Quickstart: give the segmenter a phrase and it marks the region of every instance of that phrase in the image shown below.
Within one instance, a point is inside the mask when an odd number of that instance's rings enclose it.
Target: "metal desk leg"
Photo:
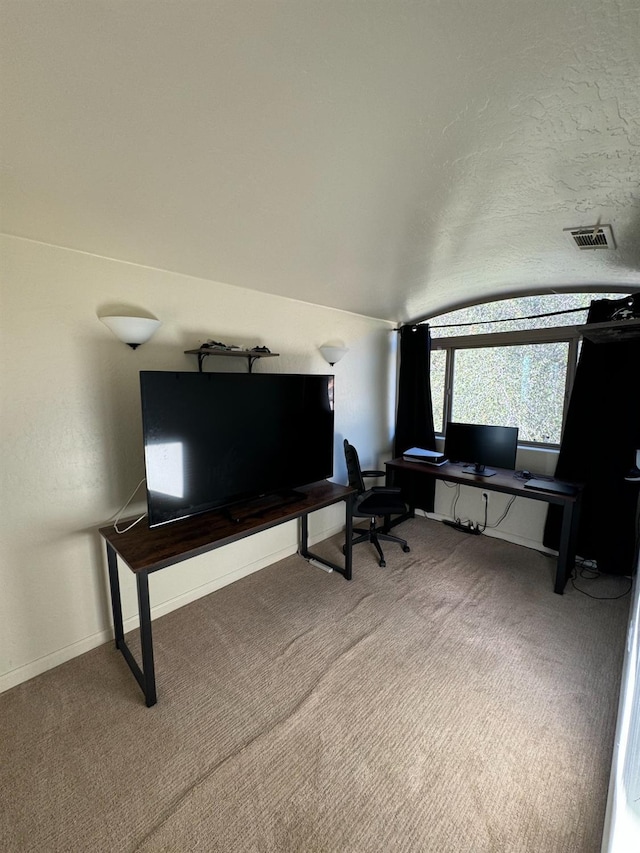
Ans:
[[[157,701],[152,637],[148,578],[148,572],[141,572],[136,574],[140,623],[140,633],[143,667],[142,665],[144,685],[143,686],[147,707],[153,706]]]
[[[138,664],[133,654],[125,641],[117,560],[117,554],[107,541],[107,556],[116,649],[119,649],[142,690],[144,694],[147,707],[153,706],[157,701],[149,597],[148,572],[141,572],[136,574],[140,623],[140,632],[142,656],[142,669]]]
[[[344,567],[338,565],[308,550],[308,515],[305,514],[300,517],[301,526],[300,531],[300,542],[298,553],[305,559],[314,561],[341,574],[348,580],[352,580],[352,532],[353,528],[352,515],[352,508],[353,496],[349,495],[345,500],[346,508],[346,540],[344,549],[345,559],[345,563]]]
[[[580,512],[580,495],[575,502],[566,502],[563,508],[561,531],[554,592],[562,595],[575,563],[576,551],[576,543]]]
[[[345,501],[346,507],[345,542],[345,570],[344,575],[347,580],[352,580],[352,559],[353,519],[353,505],[354,497],[351,493]]]
[[[106,545],[112,609],[114,627],[115,643],[117,649],[120,649],[124,639],[122,611],[120,590],[116,552],[107,541]]]

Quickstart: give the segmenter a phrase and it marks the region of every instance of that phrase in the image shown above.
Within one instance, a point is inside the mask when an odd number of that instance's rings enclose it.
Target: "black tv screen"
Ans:
[[[491,476],[497,472],[486,466],[493,466],[506,469],[515,469],[518,437],[518,428],[514,427],[447,422],[444,455],[451,461],[470,463],[463,471],[482,476]]]
[[[288,490],[333,476],[333,376],[322,375],[207,373],[142,371],[140,375],[144,448],[149,525],[154,526],[252,499]]]

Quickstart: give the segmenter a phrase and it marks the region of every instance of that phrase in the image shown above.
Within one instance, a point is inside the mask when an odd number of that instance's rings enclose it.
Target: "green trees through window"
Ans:
[[[449,313],[430,320],[432,339],[431,376],[435,430],[442,435],[447,421],[518,426],[520,442],[547,445],[559,445],[561,438],[564,416],[578,356],[580,336],[576,326],[585,323],[590,300],[602,298],[620,299],[624,294],[580,294],[522,297],[479,305]],[[579,312],[527,319],[530,315],[575,309],[585,308]]]

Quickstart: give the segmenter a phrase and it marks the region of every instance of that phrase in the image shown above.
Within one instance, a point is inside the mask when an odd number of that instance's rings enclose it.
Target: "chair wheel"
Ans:
[[[406,545],[402,547],[403,552],[405,553],[409,553],[411,549],[410,548],[408,545]]]
[[[386,567],[386,562],[384,560],[380,560],[379,562],[379,566],[382,567]]]

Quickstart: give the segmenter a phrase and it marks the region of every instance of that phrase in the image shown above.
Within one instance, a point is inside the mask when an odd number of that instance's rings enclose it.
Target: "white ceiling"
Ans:
[[[411,320],[487,296],[601,285],[609,290],[638,288],[640,281],[640,2],[632,0],[298,0],[2,0],[2,231],[31,239],[395,321]],[[572,246],[562,228],[610,222],[618,250],[581,252]]]

